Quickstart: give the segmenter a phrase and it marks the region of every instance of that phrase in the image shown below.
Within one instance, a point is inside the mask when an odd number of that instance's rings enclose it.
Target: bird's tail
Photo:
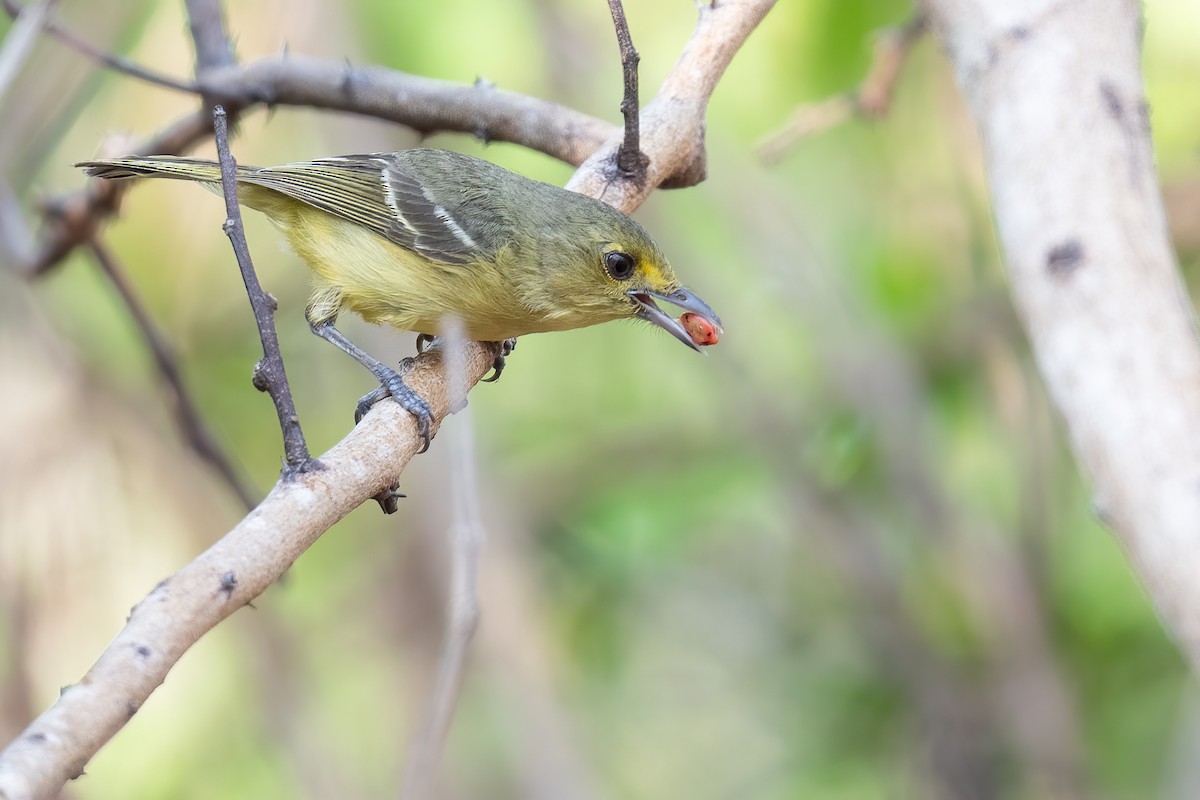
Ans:
[[[220,167],[216,162],[185,157],[161,155],[163,156],[137,157],[78,162],[75,166],[84,169],[89,176],[111,179],[120,179],[140,177],[157,177],[198,182],[204,184],[219,184],[221,180]],[[237,172],[239,178],[250,174],[255,168],[239,166]]]

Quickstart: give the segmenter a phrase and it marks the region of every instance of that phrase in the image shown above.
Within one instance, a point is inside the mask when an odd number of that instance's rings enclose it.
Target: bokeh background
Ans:
[[[727,335],[704,359],[644,326],[618,324],[523,340],[500,384],[482,386],[404,476],[401,512],[386,519],[369,503],[333,529],[268,593],[203,639],[68,792],[74,798],[330,798],[394,796],[431,686],[444,615],[456,436],[474,441],[485,530],[482,613],[439,786],[442,798],[1192,798],[1200,789],[1200,705],[1186,669],[1109,533],[1098,523],[1011,306],[990,219],[977,142],[947,64],[929,37],[915,47],[886,119],[850,122],[802,140],[779,164],[763,165],[755,148],[796,107],[854,87],[869,64],[873,30],[908,20],[913,9],[894,0],[781,1],[734,61],[708,112],[709,180],[692,189],[656,193],[638,213],[685,279],[722,313]],[[89,667],[138,599],[243,516],[236,498],[181,441],[144,344],[95,264],[83,250],[33,284],[0,269],[0,738],[7,741]],[[259,0],[226,9],[240,58],[292,51],[468,83],[479,78],[619,121],[620,65],[605,3],[579,0],[446,0],[430,3]],[[260,348],[215,197],[188,185],[156,182],[135,189],[104,235],[174,347],[203,413],[248,480],[263,493],[277,477],[282,451],[271,405],[248,381]],[[194,99],[109,73],[45,39],[0,104],[0,170],[32,219],[38,200],[83,184],[71,165],[194,110]],[[1145,72],[1158,158],[1183,267],[1193,285],[1200,259],[1200,5],[1188,0],[1146,3]],[[309,333],[302,315],[308,276],[261,216],[247,216],[248,235],[262,281],[280,300],[279,332],[303,423],[317,453],[344,436],[370,375]],[[394,124],[282,107],[245,116],[233,146],[240,161],[255,165],[424,144],[461,150],[560,185],[572,170],[538,153],[452,134],[421,139]],[[165,73],[189,76],[193,59],[181,2],[62,0],[60,16],[94,41]],[[692,3],[627,3],[647,100],[677,57],[695,22]],[[347,333],[389,362],[412,352],[413,337],[352,322]]]

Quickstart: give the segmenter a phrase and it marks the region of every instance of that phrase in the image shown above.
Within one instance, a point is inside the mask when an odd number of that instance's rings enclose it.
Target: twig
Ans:
[[[185,384],[174,352],[154,323],[138,297],[120,264],[99,238],[93,238],[89,246],[102,271],[116,290],[148,347],[160,376],[167,386],[177,424],[185,439],[195,452],[214,469],[248,510],[252,510],[257,503],[254,491],[244,480],[203,420]]]
[[[379,403],[344,439],[319,458],[325,469],[301,473],[292,480],[280,480],[254,511],[204,553],[158,585],[131,613],[125,626],[79,683],[62,689],[59,698],[0,753],[0,798],[53,798],[66,782],[80,775],[90,758],[129,721],[187,649],[211,628],[266,590],[331,526],[393,482],[423,445],[414,417],[395,403]],[[451,409],[443,349],[433,346],[418,357],[404,380],[429,403],[435,432]],[[494,344],[470,342],[464,355],[466,381],[472,386],[488,372],[499,351]]]
[[[198,80],[214,70],[233,65],[235,61],[233,51],[225,27],[224,19],[219,0],[185,0],[190,33],[194,44],[196,59],[194,72]],[[214,108],[226,100],[209,84],[201,90],[204,106]],[[235,120],[238,112],[230,110]]]
[[[28,262],[34,255],[34,241],[16,196],[8,182],[0,175],[0,252],[10,263],[14,267]]]
[[[484,533],[478,495],[473,433],[468,409],[461,414],[451,461],[451,482],[453,497],[453,520],[449,533],[451,556],[451,579],[449,606],[434,687],[421,728],[414,739],[401,793],[402,800],[422,800],[430,795],[459,696],[468,646],[477,628],[480,612],[477,586],[479,559]],[[464,354],[467,341],[461,320],[451,319],[445,322],[443,331],[448,395],[452,407],[465,407],[469,374]]]
[[[209,70],[232,65],[235,60],[226,30],[219,0],[185,0],[190,34],[194,42],[196,54],[196,73],[199,75]]]
[[[21,272],[28,277],[40,276],[59,263],[77,246],[90,240],[99,222],[115,213],[120,199],[130,187],[123,182],[94,180],[88,182],[84,189],[53,198],[43,203],[44,225],[37,248],[29,260],[18,265]],[[131,155],[177,154],[191,147],[212,130],[212,115],[206,111],[198,111],[181,118],[134,148]]]
[[[227,216],[223,228],[231,242],[253,310],[264,352],[254,371],[254,386],[269,394],[275,406],[282,432],[286,464],[283,476],[292,477],[315,466],[311,459],[290,391],[274,325],[275,299],[263,291],[255,273],[243,229],[237,195],[236,164],[228,146],[227,117],[223,107],[218,104],[213,111],[215,137]]]
[[[798,107],[779,130],[765,138],[758,148],[760,157],[767,163],[777,162],[803,138],[839,125],[853,117],[879,118],[887,114],[900,72],[912,48],[927,28],[925,14],[917,14],[904,25],[879,32],[874,44],[871,64],[865,78],[854,90],[829,97],[824,100]]]
[[[740,47],[774,5],[776,0],[724,0],[718,3],[700,5],[697,25],[682,54],[655,97],[643,110],[641,116],[641,151],[649,157],[645,181],[612,181],[610,165],[624,139],[620,131],[588,158],[568,183],[566,188],[598,198],[628,213],[640,205],[654,188],[692,185],[703,180],[706,170],[704,135],[707,104],[717,84]]]
[[[52,12],[58,0],[41,0],[29,8],[26,14],[12,14],[16,21],[6,35],[0,48],[0,100],[4,95],[31,53],[39,32]]]
[[[196,84],[151,71],[126,58],[109,53],[98,47],[47,15],[41,26],[44,31],[86,57],[94,60],[109,68],[151,84],[179,91],[193,93],[198,91]],[[24,14],[30,6],[23,7],[14,0],[3,0],[3,6],[8,15],[15,19]]]
[[[758,146],[758,154],[764,163],[772,164],[778,162],[801,140],[811,135],[828,130],[844,123],[853,118],[859,110],[855,91],[835,95],[816,102],[799,106],[779,130],[765,138]]]
[[[634,46],[621,0],[608,0],[621,55],[624,89],[623,99],[620,108],[624,118],[624,137],[616,155],[616,165],[623,177],[640,182],[644,180],[648,158],[640,151],[639,132],[639,105],[638,68],[640,57]]]

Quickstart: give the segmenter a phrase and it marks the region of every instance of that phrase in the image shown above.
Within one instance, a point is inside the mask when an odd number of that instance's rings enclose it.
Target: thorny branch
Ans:
[[[30,7],[27,14],[19,17],[14,16],[16,21],[0,49],[0,98],[4,95],[29,56],[36,41],[38,33],[52,13],[58,0],[42,0]]]
[[[624,93],[620,109],[624,118],[624,137],[616,155],[616,166],[623,177],[639,182],[644,180],[648,158],[640,151],[639,130],[640,115],[638,77],[638,68],[640,57],[632,42],[630,31],[621,0],[608,0],[620,50],[622,64]]]
[[[256,387],[269,394],[275,406],[282,431],[286,465],[284,473],[285,479],[314,467],[299,421],[287,379],[274,324],[274,313],[277,307],[275,299],[263,290],[255,273],[244,233],[237,196],[236,165],[228,145],[227,114],[219,104],[214,110],[214,129],[227,217],[224,229],[231,242],[253,310],[264,352],[263,357],[255,367],[253,382]]]
[[[803,138],[839,125],[855,116],[874,119],[887,115],[896,84],[904,64],[913,47],[926,30],[926,17],[919,13],[902,26],[879,32],[874,45],[871,65],[865,78],[855,89],[797,108],[781,128],[767,137],[759,146],[759,155],[767,164],[779,161]]]
[[[90,240],[97,226],[105,219],[115,214],[121,199],[130,186],[121,182],[92,180],[82,189],[43,202],[44,225],[30,259],[17,266],[26,277],[41,276],[60,263],[77,246]],[[212,115],[206,111],[197,111],[180,119],[131,149],[130,155],[177,154],[190,148],[212,131]]]
[[[144,82],[170,89],[189,93],[199,91],[194,83],[164,75],[147,69],[126,58],[105,51],[48,16],[41,24],[42,30],[78,52],[110,69],[126,74]],[[12,18],[17,20],[30,6],[23,6],[13,0],[2,0],[4,10]]]
[[[235,61],[234,53],[225,28],[225,22],[219,0],[185,0],[190,34],[193,41],[196,57],[194,71],[198,81],[202,81],[205,75],[213,70],[234,65]],[[223,99],[209,86],[201,89],[203,105],[208,108],[215,108]]]
[[[185,0],[190,34],[195,46],[196,58],[195,72],[199,76],[210,70],[235,64],[233,51],[227,34],[219,0]]]

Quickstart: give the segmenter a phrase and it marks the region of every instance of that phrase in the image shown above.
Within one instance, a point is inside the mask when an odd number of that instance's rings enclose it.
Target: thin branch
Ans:
[[[124,57],[109,53],[98,47],[48,16],[41,25],[42,30],[83,55],[109,68],[148,83],[177,91],[193,93],[198,91],[196,84],[151,71]],[[2,0],[6,14],[15,19],[27,12],[30,6],[23,7],[14,0]]]
[[[700,5],[697,25],[682,54],[655,97],[641,112],[641,150],[649,159],[645,182],[620,181],[615,165],[616,154],[624,140],[623,133],[618,132],[588,158],[568,183],[566,188],[598,198],[627,213],[638,207],[655,188],[693,185],[703,180],[706,172],[704,133],[708,100],[737,51],[774,5],[776,0],[724,0],[718,3]]]
[[[203,76],[200,83],[245,108],[258,104],[300,106],[346,111],[404,125],[424,135],[442,131],[468,133],[486,142],[505,141],[535,149],[570,164],[579,164],[618,129],[613,124],[547,100],[498,89],[486,82],[464,84],[413,75],[378,66],[360,66],[290,53],[214,71]]]
[[[6,35],[0,48],[0,98],[2,98],[32,52],[38,34],[51,14],[58,0],[41,0],[28,8],[25,14],[13,14],[15,22]]]
[[[21,208],[19,200],[6,180],[0,175],[0,252],[14,267],[27,263],[34,255],[34,240]]]
[[[185,0],[190,34],[195,46],[196,56],[196,64],[195,73],[199,75],[210,70],[232,65],[235,61],[233,51],[226,31],[224,19],[220,5],[220,0]]]
[[[175,353],[156,326],[141,302],[121,265],[99,238],[93,238],[90,248],[103,273],[116,290],[150,351],[158,372],[167,387],[177,426],[190,446],[222,479],[248,510],[252,510],[257,503],[254,491],[242,477],[203,420],[184,382]]]
[[[134,607],[125,626],[79,683],[63,689],[57,701],[0,753],[0,798],[52,798],[66,782],[80,775],[90,758],[129,721],[186,650],[207,631],[266,590],[331,526],[392,483],[423,445],[414,417],[395,403],[379,403],[341,442],[319,457],[326,469],[304,472],[289,480],[280,480],[257,508],[204,553],[164,581]],[[418,357],[404,380],[429,403],[435,432],[451,410],[443,348],[431,347]],[[490,370],[499,350],[494,344],[470,342],[463,353],[465,381],[472,386]]]
[[[453,520],[449,533],[451,556],[451,579],[448,611],[433,691],[426,710],[425,719],[413,742],[401,792],[402,800],[420,800],[430,796],[459,697],[468,647],[478,626],[480,611],[478,584],[479,559],[484,537],[484,528],[479,504],[474,443],[470,412],[466,410],[460,418],[451,458],[451,483],[453,499]],[[443,340],[446,365],[447,391],[452,407],[465,408],[469,376],[464,354],[467,341],[461,320],[446,320]]]
[[[256,276],[245,237],[237,196],[236,164],[228,145],[227,115],[219,104],[213,111],[216,144],[221,171],[221,180],[227,215],[223,228],[232,245],[253,310],[264,352],[254,371],[254,386],[269,394],[275,406],[282,432],[286,465],[283,476],[293,477],[314,467],[299,421],[287,379],[274,324],[274,313],[277,307],[275,299],[263,290]]]
[[[879,31],[874,45],[872,59],[867,75],[854,90],[798,107],[782,127],[767,137],[758,147],[760,157],[767,163],[777,162],[805,137],[834,127],[856,116],[875,119],[886,115],[902,68],[913,47],[927,29],[925,14],[917,14],[904,25]]]
[[[129,185],[115,181],[89,180],[84,189],[49,199],[42,204],[44,222],[37,247],[30,259],[18,265],[19,271],[29,277],[40,276],[62,261],[77,245],[88,243],[100,221],[114,214]],[[185,116],[132,149],[131,155],[177,154],[189,149],[212,131],[212,116],[206,111],[198,111]]]
[[[226,30],[220,0],[185,0],[191,37],[194,44],[196,59],[194,72],[198,79],[214,70],[233,65],[236,61]],[[205,107],[214,108],[225,101],[218,92],[213,91],[211,84],[201,92]],[[230,110],[235,119],[238,112]]]
[[[616,164],[623,177],[639,182],[644,179],[648,159],[641,153],[639,139],[639,116],[640,110],[638,80],[638,68],[640,57],[634,46],[621,0],[608,0],[621,55],[624,93],[620,109],[624,118],[624,137],[616,156]]]
[[[822,100],[800,106],[792,113],[782,127],[764,139],[757,147],[759,156],[764,163],[771,164],[778,162],[804,138],[836,127],[854,118],[859,112],[856,92],[847,92],[828,97]]]

